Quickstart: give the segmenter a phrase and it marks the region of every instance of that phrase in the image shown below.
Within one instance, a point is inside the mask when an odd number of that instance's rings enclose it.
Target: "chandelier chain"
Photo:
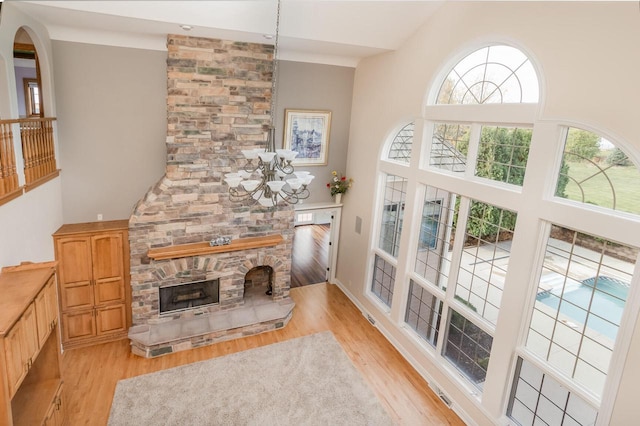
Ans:
[[[277,98],[279,37],[281,10],[281,0],[277,0],[276,27],[273,54],[273,61],[271,81],[270,123],[267,135],[267,143],[264,149],[260,148],[241,150],[246,162],[242,168],[236,172],[226,173],[224,179],[229,187],[229,196],[232,201],[253,200],[266,207],[274,207],[280,202],[288,204],[296,204],[309,197],[310,193],[308,186],[315,177],[306,171],[295,171],[292,161],[299,153],[291,149],[275,149],[276,110]]]
[[[278,63],[277,59],[279,43],[279,34],[281,6],[281,0],[277,0],[276,25],[274,45],[273,58],[273,62],[271,94],[271,103],[270,107],[271,117],[271,127],[275,128],[276,126],[277,110],[276,112],[277,96],[277,89],[278,67]]]

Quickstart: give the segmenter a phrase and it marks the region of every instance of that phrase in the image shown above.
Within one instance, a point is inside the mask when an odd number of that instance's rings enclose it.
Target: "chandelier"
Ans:
[[[277,6],[276,27],[273,58],[273,74],[271,90],[270,119],[270,125],[268,129],[267,144],[265,149],[260,148],[241,151],[246,161],[245,166],[237,172],[225,174],[225,181],[229,187],[230,200],[238,201],[251,199],[264,206],[274,206],[280,202],[294,204],[309,197],[310,193],[308,186],[315,177],[305,171],[296,171],[291,163],[298,153],[292,150],[275,148],[275,142],[277,67],[277,58],[279,34],[281,0],[277,0]]]

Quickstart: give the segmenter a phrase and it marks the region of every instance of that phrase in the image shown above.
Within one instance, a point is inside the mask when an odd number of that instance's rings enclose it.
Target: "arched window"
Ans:
[[[435,88],[431,103],[424,107],[423,134],[420,160],[400,169],[390,151],[381,159],[380,196],[377,245],[371,248],[371,286],[366,290],[394,320],[399,321],[433,362],[441,363],[444,371],[458,371],[450,378],[480,405],[506,407],[505,415],[518,424],[593,424],[598,416],[606,421],[617,387],[610,375],[617,352],[627,350],[618,330],[633,325],[624,323],[632,283],[640,250],[631,234],[640,232],[637,216],[640,210],[640,171],[616,142],[563,122],[538,122],[539,82],[531,59],[512,46],[490,45],[470,53],[449,70]]]
[[[623,150],[596,133],[574,127],[570,127],[567,132],[561,167],[558,174],[555,196],[602,207],[636,214],[640,214],[640,172],[637,167]]]
[[[497,45],[482,48],[470,54],[456,64],[444,80],[440,88],[436,104],[470,104],[538,102],[538,85],[536,73],[528,57],[519,50],[509,46]]]
[[[402,128],[394,137],[387,153],[387,159],[396,161],[409,164],[411,156],[414,131],[414,123],[409,123]]]

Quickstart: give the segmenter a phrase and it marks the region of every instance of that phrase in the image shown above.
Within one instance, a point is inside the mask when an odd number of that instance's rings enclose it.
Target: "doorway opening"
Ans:
[[[291,278],[291,288],[325,282],[332,282],[335,278],[335,267],[337,256],[337,245],[339,233],[340,213],[340,207],[324,209],[296,210],[295,221],[295,230],[293,240]]]

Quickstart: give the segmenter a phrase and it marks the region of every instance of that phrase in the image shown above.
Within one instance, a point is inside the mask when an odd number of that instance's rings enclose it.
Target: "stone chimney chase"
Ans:
[[[136,205],[129,222],[133,327],[129,333],[134,353],[149,357],[270,330],[284,326],[290,318],[294,304],[289,297],[293,224],[292,206],[262,207],[252,202],[231,202],[223,174],[235,171],[245,163],[240,150],[264,147],[266,143],[266,128],[270,122],[270,111],[273,46],[175,35],[168,35],[167,154],[166,174]],[[219,304],[164,315],[159,312],[159,288],[193,281],[217,279],[220,284]],[[233,241],[280,234],[282,242],[272,246],[167,259],[152,259],[148,250],[206,242],[217,237],[230,237]],[[272,295],[265,297],[263,289],[252,287],[245,293],[245,276],[252,268],[271,267]]]

